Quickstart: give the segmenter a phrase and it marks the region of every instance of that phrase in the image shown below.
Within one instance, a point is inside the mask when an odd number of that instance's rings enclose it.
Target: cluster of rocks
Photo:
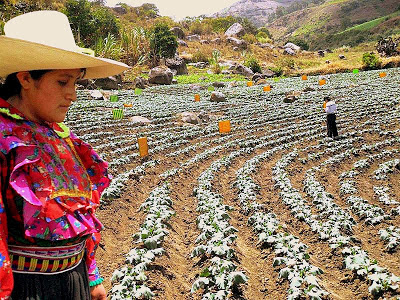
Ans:
[[[239,23],[235,23],[227,29],[224,35],[228,43],[232,44],[233,50],[237,51],[241,50],[246,49],[248,45],[247,42],[240,38],[245,34],[245,30],[243,26]],[[199,42],[202,44],[220,44],[222,41],[222,39],[218,37],[211,40],[202,39],[200,35],[196,34],[185,36],[183,30],[179,27],[172,27],[171,30],[173,34],[177,37],[177,41],[179,45],[184,47],[188,47],[187,42],[185,41],[195,42]],[[265,44],[263,47],[267,47]]]

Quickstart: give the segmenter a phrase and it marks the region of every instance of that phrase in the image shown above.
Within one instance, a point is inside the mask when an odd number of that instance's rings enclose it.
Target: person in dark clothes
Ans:
[[[337,128],[336,124],[336,120],[337,106],[334,100],[333,100],[329,97],[324,97],[325,102],[326,100],[325,111],[327,115],[327,130],[328,136],[334,139],[336,139],[338,136]]]

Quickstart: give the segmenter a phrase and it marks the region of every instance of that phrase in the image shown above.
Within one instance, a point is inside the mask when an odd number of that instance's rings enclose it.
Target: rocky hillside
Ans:
[[[212,17],[225,16],[238,16],[249,19],[251,21],[258,27],[265,26],[268,21],[268,17],[271,13],[275,12],[277,8],[283,6],[287,6],[296,1],[297,0],[241,0],[213,15]]]

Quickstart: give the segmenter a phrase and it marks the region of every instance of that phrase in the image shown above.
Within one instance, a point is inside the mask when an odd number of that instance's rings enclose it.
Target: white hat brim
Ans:
[[[24,40],[17,39],[4,36],[0,36],[0,77],[4,77],[15,72],[37,70],[70,69],[75,69],[86,68],[85,78],[93,79],[96,78],[103,78],[121,73],[130,67],[123,63],[109,59],[96,57],[81,53],[53,47]]]

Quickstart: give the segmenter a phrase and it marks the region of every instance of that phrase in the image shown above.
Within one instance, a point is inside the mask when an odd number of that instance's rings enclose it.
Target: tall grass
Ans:
[[[143,64],[148,58],[150,51],[148,32],[142,27],[134,27],[130,28],[126,28],[120,31],[121,41],[121,45],[123,52],[123,60],[130,65]]]
[[[96,56],[113,59],[115,60],[119,60],[121,56],[121,47],[120,43],[113,35],[109,33],[106,38],[99,38],[96,43],[95,45],[95,49],[94,49]]]

